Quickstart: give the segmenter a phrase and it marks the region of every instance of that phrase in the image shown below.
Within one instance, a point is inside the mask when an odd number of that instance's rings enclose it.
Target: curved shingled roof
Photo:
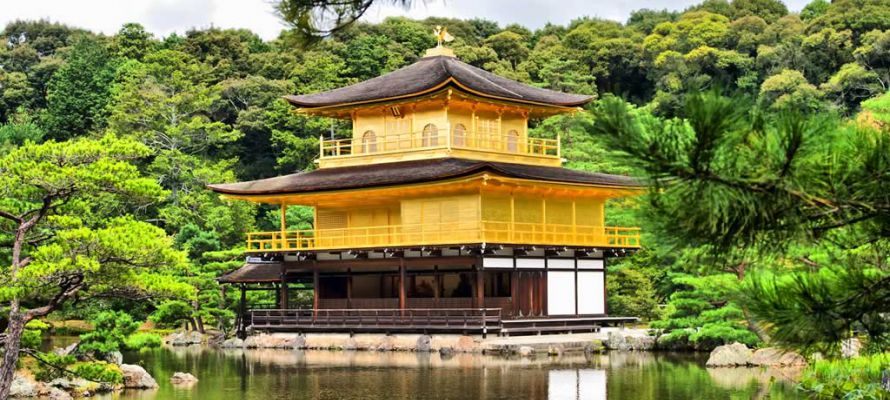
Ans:
[[[491,172],[505,177],[555,182],[616,187],[637,188],[643,186],[639,180],[625,176],[585,172],[556,167],[551,167],[450,158],[397,162],[374,165],[374,167],[358,166],[327,168],[259,180],[225,184],[207,185],[210,189],[218,193],[234,195],[264,195],[291,194],[338,190],[368,188],[392,185],[422,183],[462,177],[484,172]]]
[[[567,107],[581,106],[591,101],[592,96],[565,93],[531,86],[501,77],[448,56],[424,57],[415,63],[384,75],[349,86],[321,93],[285,96],[286,100],[299,107],[312,108],[338,105],[368,103],[382,100],[408,97],[433,91],[449,84],[453,84],[476,95],[511,101]]]

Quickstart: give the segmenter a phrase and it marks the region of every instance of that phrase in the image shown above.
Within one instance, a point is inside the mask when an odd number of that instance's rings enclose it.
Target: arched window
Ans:
[[[515,153],[519,151],[518,145],[519,139],[519,133],[515,130],[510,130],[507,134],[506,143],[507,141],[507,151]]]
[[[422,137],[422,147],[434,146],[438,145],[437,131],[437,127],[433,124],[428,124],[423,128]]]
[[[362,147],[362,153],[372,153],[377,151],[376,134],[371,130],[367,130],[362,136],[361,143]]]
[[[466,146],[466,129],[465,125],[461,124],[456,124],[454,128],[453,136],[453,140],[452,142],[454,146],[459,146],[461,147]]]

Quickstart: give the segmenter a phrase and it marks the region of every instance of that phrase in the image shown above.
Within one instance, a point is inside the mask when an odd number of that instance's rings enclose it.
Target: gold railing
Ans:
[[[433,224],[399,225],[308,230],[280,232],[256,232],[247,234],[247,252],[292,251],[391,247],[480,243],[580,246],[587,247],[640,247],[640,228],[614,227],[484,221],[468,221]]]
[[[448,125],[437,129],[435,136],[430,132],[415,132],[379,135],[366,138],[361,137],[344,139],[320,140],[320,158],[325,159],[343,157],[366,156],[379,155],[409,151],[436,149],[451,149],[476,150],[504,154],[551,158],[561,158],[560,139],[528,138],[523,140],[521,136],[508,134],[461,131],[452,131]]]

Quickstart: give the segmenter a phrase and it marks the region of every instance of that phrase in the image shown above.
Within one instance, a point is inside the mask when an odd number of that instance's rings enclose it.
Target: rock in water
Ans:
[[[244,342],[242,339],[236,338],[231,338],[222,342],[220,345],[221,348],[240,348],[244,347]]]
[[[431,337],[427,335],[422,335],[418,337],[416,342],[415,351],[420,352],[427,352],[431,351]]]
[[[137,365],[123,364],[119,366],[124,376],[124,380],[123,384],[124,388],[145,389],[150,389],[157,388],[158,384],[155,380],[145,369]]]
[[[191,384],[196,382],[199,380],[195,376],[189,373],[180,372],[176,372],[170,379],[171,383],[179,385]]]
[[[807,364],[806,359],[799,354],[791,351],[786,351],[778,348],[770,347],[754,350],[752,358],[751,365],[758,366],[791,367],[806,366]]]
[[[709,367],[725,367],[746,366],[752,363],[753,351],[743,344],[737,342],[732,344],[719,346],[712,351],[706,364]]]
[[[535,355],[535,349],[529,346],[520,346],[518,350],[519,355],[523,357],[530,357]]]
[[[68,393],[60,389],[56,388],[51,388],[46,396],[50,400],[73,400],[72,396]]]

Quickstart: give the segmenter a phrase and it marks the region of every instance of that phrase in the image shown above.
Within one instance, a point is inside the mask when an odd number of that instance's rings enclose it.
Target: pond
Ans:
[[[223,350],[200,347],[164,348],[125,355],[125,362],[143,365],[157,380],[161,387],[151,391],[126,391],[99,397],[103,399],[200,399],[204,400],[229,399],[269,400],[288,399],[549,399],[786,399],[803,398],[778,373],[756,369],[704,369],[705,355],[650,353],[611,353],[603,355],[567,355],[559,358],[539,357],[533,360],[465,354],[443,357],[436,353],[266,350]],[[190,387],[175,387],[168,382],[171,375],[179,371],[193,373],[200,381]]]

